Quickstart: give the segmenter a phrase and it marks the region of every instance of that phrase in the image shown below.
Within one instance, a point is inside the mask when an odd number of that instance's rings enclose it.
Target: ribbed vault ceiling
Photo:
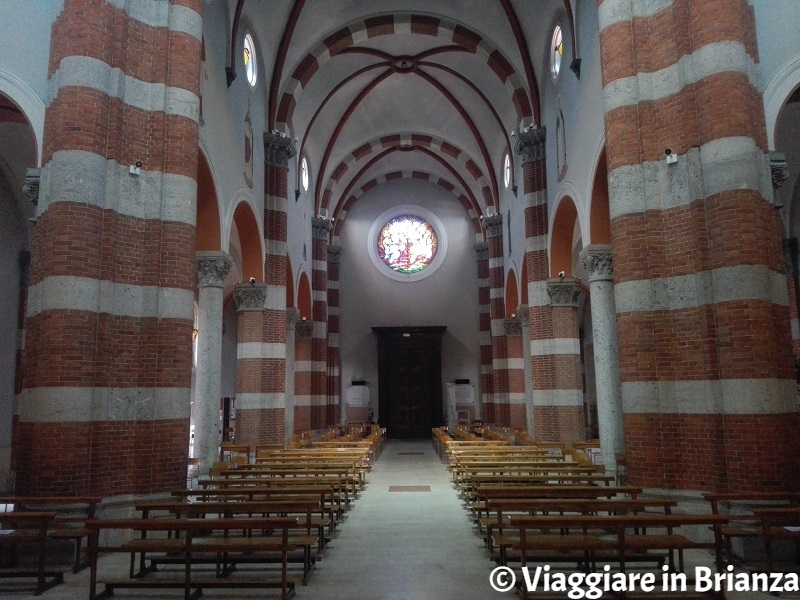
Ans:
[[[539,120],[540,104],[537,80],[543,80],[546,39],[556,13],[570,12],[569,0],[287,0],[265,3],[255,0],[230,0],[233,23],[238,8],[247,14],[262,41],[267,40],[274,55],[268,58],[268,127],[297,137],[297,149],[308,157],[317,209],[324,208],[331,217],[388,173],[405,172],[435,182],[440,179],[455,187],[454,195],[478,214],[496,212],[503,181],[503,156],[513,145],[512,131]]]

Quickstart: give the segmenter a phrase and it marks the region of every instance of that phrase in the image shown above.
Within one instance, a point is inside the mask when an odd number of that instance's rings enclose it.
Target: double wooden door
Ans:
[[[431,434],[431,428],[443,424],[442,384],[441,375],[441,337],[446,327],[376,328],[372,329],[378,336],[379,364],[379,423],[386,428],[388,437],[404,439],[427,439]]]

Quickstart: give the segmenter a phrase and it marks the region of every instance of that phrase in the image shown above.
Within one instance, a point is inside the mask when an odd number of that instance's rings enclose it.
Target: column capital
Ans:
[[[312,238],[315,240],[328,240],[329,234],[332,229],[333,225],[332,219],[328,219],[320,216],[316,216],[311,219],[312,225]]]
[[[773,190],[778,190],[789,177],[787,161],[784,153],[774,151],[770,151],[769,155]]]
[[[613,281],[613,267],[612,250],[610,245],[598,245],[589,245],[580,252],[580,258],[581,264],[589,274],[589,281]]]
[[[488,242],[480,242],[473,245],[476,256],[477,261],[479,262],[488,260],[489,256]]]
[[[220,251],[201,251],[196,253],[196,262],[198,277],[198,287],[222,287],[225,279],[230,272],[233,263],[232,259],[227,253]]]
[[[529,327],[529,317],[530,315],[529,306],[525,304],[520,304],[517,309],[517,316],[519,319],[522,327]]]
[[[546,128],[541,126],[529,126],[517,132],[517,140],[515,146],[516,153],[520,156],[522,165],[532,162],[544,159],[546,155],[545,152]]]
[[[265,162],[269,165],[277,167],[288,168],[288,160],[296,155],[296,149],[291,137],[284,133],[275,132],[273,133],[264,133]]]
[[[327,258],[329,263],[334,264],[339,264],[340,262],[342,251],[342,247],[337,245],[330,245],[329,243],[327,250]]]
[[[504,320],[504,329],[507,336],[522,336],[522,322],[518,315],[514,317],[506,317]]]
[[[234,299],[238,312],[251,311],[260,311],[264,309],[267,291],[267,284],[255,282],[253,283],[237,283],[234,288]]]
[[[297,322],[300,320],[300,315],[299,310],[295,307],[287,307],[286,312],[286,320],[287,330],[295,330]]]
[[[487,238],[497,237],[502,235],[503,218],[501,213],[496,213],[491,215],[484,217],[483,222],[486,232]]]
[[[302,317],[296,322],[295,327],[295,338],[308,339],[312,338],[313,334],[314,326],[314,322],[304,317]]]
[[[581,290],[580,279],[572,277],[559,278],[548,279],[547,284],[547,291],[550,298],[552,307],[572,307],[577,308],[578,304],[578,300]]]
[[[22,189],[23,193],[29,198],[32,204],[37,205],[39,197],[41,173],[41,168],[27,168],[26,175]]]

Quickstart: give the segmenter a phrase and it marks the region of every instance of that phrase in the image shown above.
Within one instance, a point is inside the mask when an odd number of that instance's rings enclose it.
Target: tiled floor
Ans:
[[[489,585],[489,575],[493,566],[449,479],[449,474],[439,461],[429,441],[409,442],[391,441],[369,476],[367,488],[357,501],[319,562],[308,586],[297,586],[296,599],[301,600],[482,600],[516,597],[494,591]],[[65,583],[50,590],[41,596],[44,600],[75,600],[88,598],[88,570],[76,575],[66,574]],[[276,597],[274,592],[236,592],[208,590],[202,597],[229,600]],[[162,593],[116,592],[117,598],[182,598],[181,592],[176,590]],[[122,555],[102,559],[104,571],[119,565],[124,571],[127,561]],[[734,592],[727,595],[730,600],[768,599],[767,594]],[[0,593],[0,597],[13,600],[32,597],[32,593]],[[689,557],[696,562],[710,564],[710,556],[699,554]],[[392,485],[400,489],[390,492]]]

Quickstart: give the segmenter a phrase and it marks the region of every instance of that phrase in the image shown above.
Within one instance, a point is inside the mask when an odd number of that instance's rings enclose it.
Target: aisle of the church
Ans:
[[[394,441],[389,442],[370,474],[367,487],[351,511],[307,587],[298,588],[297,597],[318,600],[456,600],[514,597],[493,591],[488,581],[492,565],[473,529],[449,477],[449,472],[443,467],[429,441]]]

